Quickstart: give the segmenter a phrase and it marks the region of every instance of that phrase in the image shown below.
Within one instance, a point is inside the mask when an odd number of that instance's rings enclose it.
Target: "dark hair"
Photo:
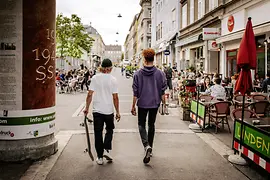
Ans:
[[[211,82],[210,77],[206,76],[204,79],[204,81],[207,79],[209,79]]]
[[[221,80],[222,81],[220,78],[216,78],[218,79],[215,79],[215,83],[217,84],[221,84]]]
[[[147,62],[153,62],[154,61],[155,51],[152,49],[151,48],[143,50],[142,54]]]
[[[270,77],[270,72],[267,72],[267,77]]]

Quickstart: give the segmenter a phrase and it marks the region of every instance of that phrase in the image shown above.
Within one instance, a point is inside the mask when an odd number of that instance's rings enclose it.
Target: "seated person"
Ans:
[[[262,83],[262,91],[265,93],[267,93],[267,86],[270,85],[270,72],[268,72],[266,76],[266,78]]]
[[[69,87],[74,88],[75,88],[78,82],[77,77],[75,74],[74,77],[70,80],[69,85]]]
[[[218,100],[225,100],[226,96],[226,92],[224,87],[221,84],[221,80],[222,79],[219,78],[215,79],[215,85],[212,86],[204,92],[207,94],[211,94],[211,96]]]
[[[207,75],[204,79],[204,81],[202,85],[201,86],[201,92],[205,92],[206,90],[211,89],[209,88],[213,85],[209,77]]]

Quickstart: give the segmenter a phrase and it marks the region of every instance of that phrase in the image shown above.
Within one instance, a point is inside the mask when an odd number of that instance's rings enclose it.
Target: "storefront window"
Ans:
[[[267,61],[268,59],[267,63],[268,61],[267,66],[267,70],[270,71],[270,43],[269,42],[267,48],[268,46],[267,54]]]
[[[228,77],[230,77],[238,73],[237,70],[237,51],[236,49],[234,50],[227,51],[227,73]]]
[[[264,43],[265,39],[265,35],[261,35],[263,36],[258,36],[256,37],[256,41],[257,57],[257,72],[259,76],[260,77],[264,78],[266,73],[265,70],[265,45]]]

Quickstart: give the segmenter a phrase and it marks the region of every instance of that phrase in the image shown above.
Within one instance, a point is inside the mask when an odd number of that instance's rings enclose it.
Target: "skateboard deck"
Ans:
[[[89,152],[88,153],[92,161],[94,161],[94,159],[93,155],[91,151],[91,145],[89,132],[88,125],[87,119],[88,121],[88,119],[85,115],[84,120],[84,125],[86,132],[87,145],[87,149],[86,147],[85,152]]]

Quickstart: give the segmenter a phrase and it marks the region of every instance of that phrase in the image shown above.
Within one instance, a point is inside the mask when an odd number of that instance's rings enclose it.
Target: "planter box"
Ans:
[[[180,111],[181,113],[180,119],[184,121],[190,121],[190,109],[188,108],[182,108],[182,106],[180,110],[182,111]]]

